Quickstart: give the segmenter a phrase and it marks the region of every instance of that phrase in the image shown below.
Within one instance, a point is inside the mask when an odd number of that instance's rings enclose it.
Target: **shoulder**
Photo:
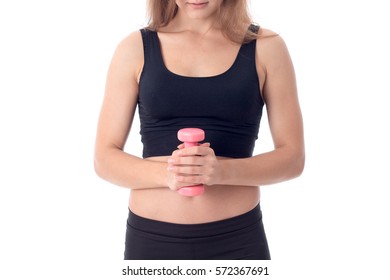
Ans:
[[[141,33],[138,29],[137,31],[134,31],[121,40],[118,45],[116,49],[116,53],[120,55],[127,56],[138,56],[143,54],[143,45]]]
[[[271,30],[262,28],[259,32],[259,36],[257,40],[257,52],[261,54],[262,53],[266,52],[268,54],[274,53],[283,52],[287,51],[287,47],[284,40],[281,35]]]
[[[256,43],[256,55],[257,59],[263,68],[268,68],[275,64],[284,63],[282,62],[290,59],[290,58],[287,46],[284,40],[281,35],[271,30],[261,28],[259,32],[259,36]]]
[[[125,72],[132,72],[136,77],[142,68],[144,60],[143,45],[141,33],[138,29],[137,31],[134,31],[121,40],[117,46],[113,56],[111,65],[117,69],[121,69]]]

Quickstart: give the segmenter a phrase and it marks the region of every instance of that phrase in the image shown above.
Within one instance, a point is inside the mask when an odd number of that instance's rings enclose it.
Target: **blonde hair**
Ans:
[[[221,26],[223,34],[229,39],[234,42],[240,44],[249,42],[257,38],[258,34],[252,29],[247,29],[252,22],[248,9],[247,0],[223,0],[220,9],[218,17],[219,25]],[[149,23],[147,29],[156,30],[169,24],[172,19],[176,16],[179,7],[176,5],[175,0],[148,0],[148,5]],[[246,31],[244,38],[242,33]]]

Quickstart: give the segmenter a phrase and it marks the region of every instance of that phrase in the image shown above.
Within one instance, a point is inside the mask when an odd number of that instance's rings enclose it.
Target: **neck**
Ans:
[[[175,18],[172,21],[170,25],[175,27],[174,29],[177,31],[191,31],[191,32],[203,35],[207,34],[210,30],[215,29],[219,29],[216,18],[215,17],[211,17],[206,19],[190,19],[184,15],[179,11]]]

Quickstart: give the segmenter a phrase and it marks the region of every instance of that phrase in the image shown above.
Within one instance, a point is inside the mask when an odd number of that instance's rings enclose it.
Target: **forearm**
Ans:
[[[220,161],[222,173],[220,185],[238,185],[257,186],[273,184],[292,179],[298,176],[302,173],[304,165],[304,153],[300,151],[292,151],[286,148],[278,148],[273,151],[247,158],[241,159],[231,159]]]
[[[94,162],[95,170],[99,177],[116,185],[127,188],[134,189],[163,188],[167,188],[166,179],[166,175],[167,163],[145,160],[128,154],[117,148],[112,147],[96,153]]]

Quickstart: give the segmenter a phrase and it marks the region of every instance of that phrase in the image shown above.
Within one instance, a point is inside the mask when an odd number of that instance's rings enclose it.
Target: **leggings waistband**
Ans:
[[[128,226],[141,231],[153,234],[164,235],[170,237],[186,238],[209,237],[215,235],[223,234],[240,230],[253,225],[262,219],[262,215],[259,203],[255,208],[246,213],[230,218],[224,220],[206,223],[194,224],[180,224],[158,221],[138,216],[129,210],[128,221],[127,219]]]

